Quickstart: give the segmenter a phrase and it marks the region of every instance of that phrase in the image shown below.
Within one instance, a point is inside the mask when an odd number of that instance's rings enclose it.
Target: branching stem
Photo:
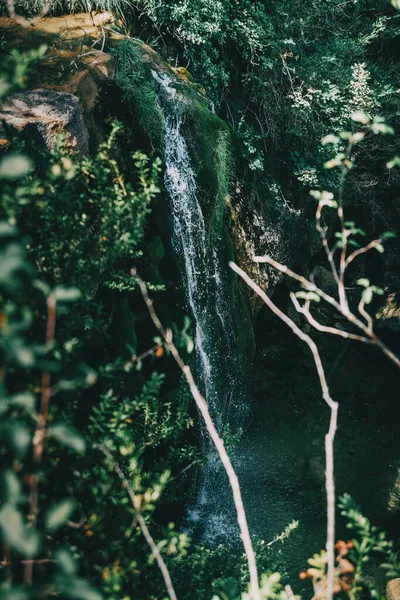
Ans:
[[[327,599],[331,600],[333,596],[334,577],[335,567],[335,552],[334,547],[335,541],[335,494],[334,471],[334,454],[333,449],[337,423],[338,403],[331,398],[326,378],[324,369],[317,346],[310,336],[305,333],[296,325],[294,321],[281,311],[260,287],[239,267],[234,263],[230,261],[229,265],[264,302],[273,313],[277,316],[292,330],[295,335],[309,346],[313,357],[320,383],[323,398],[330,409],[330,419],[329,430],[325,437],[326,473],[327,511],[327,539],[326,546],[328,562]]]
[[[40,408],[37,419],[36,429],[32,440],[33,450],[33,459],[36,464],[40,464],[43,455],[50,400],[52,394],[51,385],[51,377],[50,372],[46,371],[42,375]],[[56,299],[51,295],[47,297],[47,312],[46,335],[45,342],[48,350],[54,341],[55,337],[56,323]],[[37,473],[32,473],[29,477],[29,495],[31,522],[31,526],[35,528],[37,523],[39,492],[39,479]],[[24,582],[28,585],[32,585],[33,579],[33,568],[35,561],[27,559],[24,563]]]
[[[249,568],[250,580],[251,596],[253,600],[261,600],[261,595],[258,581],[258,577],[255,553],[252,544],[238,478],[225,448],[224,443],[217,431],[210,415],[206,401],[199,391],[189,366],[184,363],[173,341],[172,333],[170,329],[165,329],[158,317],[154,309],[153,303],[148,294],[146,286],[144,282],[137,274],[136,270],[132,269],[131,273],[136,278],[144,300],[152,320],[155,326],[166,343],[172,355],[185,377],[190,389],[192,395],[201,414],[208,432],[227,474],[232,491],[239,526]]]
[[[95,444],[95,447],[99,449],[107,458],[111,463],[115,472],[118,476],[127,492],[132,504],[139,526],[146,541],[150,548],[160,570],[164,580],[170,600],[177,600],[177,598],[168,569],[154,540],[138,507],[140,503],[138,498],[125,476],[119,464],[114,458],[109,450],[103,445],[99,444]]]

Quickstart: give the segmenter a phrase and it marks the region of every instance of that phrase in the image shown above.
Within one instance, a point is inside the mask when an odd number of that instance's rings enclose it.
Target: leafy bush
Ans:
[[[187,538],[153,513],[160,505],[160,495],[171,478],[168,491],[163,497],[163,502],[175,501],[190,472],[185,468],[198,461],[196,450],[188,444],[187,431],[192,427],[186,387],[182,383],[166,384],[157,366],[164,353],[158,343],[138,357],[131,313],[124,290],[136,289],[130,271],[133,261],[139,259],[151,200],[157,195],[158,160],[151,162],[139,152],[119,163],[116,137],[122,126],[116,123],[94,157],[70,156],[61,137],[52,152],[12,135],[0,164],[2,195],[0,238],[0,326],[1,384],[0,389],[2,480],[2,506],[0,510],[0,538],[4,553],[0,590],[1,597],[34,598],[56,593],[63,597],[96,600],[103,596],[98,590],[114,599],[126,595],[156,594],[164,587],[134,515],[150,522],[164,555],[172,557],[186,554]],[[28,56],[16,55],[10,60],[26,60],[18,67],[23,77],[14,77],[11,64],[2,77],[8,91],[22,86],[37,53]],[[101,448],[112,454],[131,482],[138,502],[133,507],[125,490]],[[126,314],[132,328],[121,339],[113,340],[115,320]],[[132,344],[119,355],[115,343],[124,345],[129,338]],[[124,305],[126,313],[117,312]]]

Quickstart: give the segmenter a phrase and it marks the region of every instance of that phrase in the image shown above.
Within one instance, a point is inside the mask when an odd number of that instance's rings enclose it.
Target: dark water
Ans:
[[[240,477],[250,528],[268,543],[293,519],[300,521],[298,529],[281,547],[282,557],[292,585],[299,585],[298,573],[307,566],[307,558],[325,547],[326,514],[324,437],[328,428],[329,410],[322,399],[310,352],[286,328],[263,309],[257,321],[257,352],[253,374],[253,416],[240,445]],[[320,347],[333,397],[340,402],[338,429],[335,445],[335,474],[337,495],[349,492],[361,506],[365,514],[377,524],[383,525],[393,534],[398,533],[399,517],[389,510],[390,491],[396,479],[400,463],[399,426],[400,408],[399,397],[400,373],[374,349],[353,342],[347,343],[321,335],[314,336]],[[337,527],[337,539],[352,537],[339,516]]]

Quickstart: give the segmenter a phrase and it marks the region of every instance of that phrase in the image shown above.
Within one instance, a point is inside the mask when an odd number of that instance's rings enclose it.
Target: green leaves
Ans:
[[[375,285],[371,285],[369,280],[365,278],[360,278],[357,282],[357,284],[365,288],[362,293],[362,297],[365,304],[369,304],[372,302],[374,294],[381,296],[385,294],[383,289]]]
[[[397,237],[396,233],[388,231],[381,234],[381,238],[384,242],[385,241],[389,239],[393,239]]]
[[[13,470],[9,469],[3,472],[3,486],[5,497],[6,503],[14,506],[18,504],[21,500],[22,496],[22,487],[21,482]]]
[[[324,163],[324,168],[327,169],[332,169],[336,167],[341,167],[344,159],[345,159],[346,155],[343,153],[338,153],[335,157],[329,160]]]
[[[55,552],[55,559],[63,573],[68,576],[72,576],[76,575],[77,571],[77,566],[75,561],[70,551],[66,548],[62,548]]]
[[[70,425],[63,423],[56,423],[49,428],[49,434],[64,446],[74,451],[79,454],[84,454],[86,449],[86,443],[84,439],[78,432],[75,428]]]
[[[75,302],[80,299],[81,295],[81,291],[77,288],[73,287],[58,286],[53,290],[53,294],[56,301],[67,302]]]
[[[61,548],[55,552],[54,557],[58,565],[58,573],[55,582],[56,588],[63,597],[79,600],[102,600],[102,596],[88,581],[77,576],[78,571],[76,562],[70,550],[66,548]]]
[[[334,145],[339,143],[340,141],[339,137],[335,135],[331,134],[328,135],[327,135],[321,140],[321,144],[324,146],[329,145],[327,144],[332,144]]]
[[[11,292],[20,287],[20,280],[16,273],[29,272],[31,266],[27,264],[26,257],[21,245],[11,240],[9,240],[0,250],[0,285]],[[7,224],[3,224],[2,231],[6,230]],[[9,230],[15,232],[10,226]],[[6,235],[9,232],[5,231]]]
[[[382,135],[394,135],[394,129],[390,126],[386,124],[384,118],[379,116],[375,116],[372,123],[371,123],[370,127],[373,133],[377,135],[381,134]]]
[[[192,339],[188,332],[190,328],[191,323],[189,318],[186,314],[184,317],[184,326],[180,333],[181,335],[182,341],[186,347],[186,350],[189,355],[192,352],[194,348],[194,344]]]
[[[400,573],[400,557],[398,553],[394,551],[394,545],[392,540],[388,540],[386,532],[371,524],[370,520],[362,514],[361,509],[349,494],[345,494],[339,498],[338,505],[342,514],[347,520],[347,528],[353,530],[358,539],[353,539],[353,550],[350,551],[350,558],[353,563],[357,565],[355,583],[359,588],[361,583],[363,586],[368,587],[367,582],[363,580],[364,576],[364,565],[372,561],[378,553],[379,559],[379,566],[386,571],[386,576],[393,577],[398,577]]]
[[[400,10],[400,0],[391,0],[391,3],[393,7],[399,10]]]
[[[31,442],[31,435],[29,430],[22,422],[18,421],[14,421],[8,420],[3,424],[2,428],[2,432],[8,440],[10,445],[16,453],[18,457],[22,457],[25,453],[27,449]]]
[[[357,282],[357,284],[365,288],[369,287],[370,283],[370,281],[368,279],[364,278],[360,278]]]
[[[46,528],[54,531],[61,526],[65,524],[72,514],[76,506],[76,501],[73,499],[64,499],[57,504],[53,507],[46,513],[45,522]]]
[[[387,168],[390,169],[397,167],[400,167],[400,156],[396,156],[388,162],[386,164]]]
[[[9,154],[4,157],[0,162],[0,179],[17,179],[22,177],[30,173],[33,169],[33,164],[31,159],[23,155],[19,154]]]
[[[313,301],[319,303],[321,299],[319,295],[317,293],[313,292],[304,291],[300,291],[295,293],[296,298],[305,299],[303,300],[309,301]]]
[[[337,203],[334,199],[334,197],[333,193],[325,191],[314,190],[310,190],[310,195],[321,203],[325,206],[327,206],[331,208],[337,208]]]
[[[356,111],[351,114],[350,117],[354,122],[360,123],[364,125],[368,124],[370,121],[370,119],[368,115],[361,111]]]
[[[40,547],[40,536],[35,530],[26,526],[23,516],[17,508],[11,504],[5,504],[0,511],[0,524],[3,534],[5,543],[9,545],[13,549],[19,553],[31,558],[37,555]]]

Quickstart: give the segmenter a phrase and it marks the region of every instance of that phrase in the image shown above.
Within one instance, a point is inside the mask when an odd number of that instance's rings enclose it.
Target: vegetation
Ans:
[[[328,538],[325,549],[289,574],[278,550],[282,541],[289,545],[298,533],[296,520],[268,541],[250,535],[241,489],[230,457],[241,442],[236,430],[217,433],[203,395],[204,382],[196,382],[196,331],[182,309],[185,303],[167,239],[162,177],[164,114],[142,43],[127,36],[106,48],[115,60],[115,81],[106,83],[105,104],[117,95],[135,118],[130,131],[103,106],[102,132],[88,155],[72,152],[66,136],[59,133],[50,148],[39,138],[4,123],[1,129],[0,183],[0,448],[2,484],[0,494],[0,600],[26,600],[54,596],[87,600],[177,599],[184,600],[293,600],[314,593],[314,600],[383,598],[384,583],[400,576],[400,550],[391,533],[373,525],[349,495],[335,499],[333,465],[338,403],[332,399],[319,352],[307,329],[278,308],[267,294],[237,266],[232,267],[312,351],[324,398],[332,413],[326,442]],[[373,316],[387,309],[388,296],[396,301],[397,285],[373,284],[377,266],[365,264],[359,273],[352,261],[374,250],[380,255],[399,224],[397,202],[387,202],[398,183],[398,99],[399,75],[393,60],[400,32],[396,2],[362,0],[340,3],[307,1],[275,1],[225,0],[139,0],[133,5],[128,0],[31,2],[17,0],[10,5],[28,20],[36,13],[111,10],[123,19],[127,31],[151,41],[168,60],[188,103],[184,126],[192,141],[190,151],[205,217],[215,233],[207,240],[218,253],[220,238],[229,237],[229,221],[224,201],[234,206],[236,196],[261,205],[262,216],[286,214],[282,199],[307,221],[313,200],[317,200],[317,233],[305,260],[313,261],[312,250],[323,248],[331,270],[335,295],[269,256],[254,258],[300,282],[302,290],[290,294],[296,310],[319,332],[374,345],[398,367],[400,363],[389,341],[377,335]],[[229,477],[245,553],[236,539],[211,547],[185,527],[185,510],[195,496],[201,471],[209,459],[199,439],[208,432]],[[43,46],[24,53],[1,44],[0,102],[25,88],[49,49]],[[220,281],[221,291],[242,313],[240,323],[248,325],[250,308],[236,279]],[[353,539],[338,541],[335,520],[337,505]],[[370,215],[375,218],[369,232],[387,231],[363,246]],[[178,62],[184,62],[207,90],[208,100],[187,69],[175,69]],[[147,154],[137,149],[132,132],[148,142]],[[239,331],[235,343],[252,338],[253,331]],[[347,321],[331,326],[333,309]],[[201,434],[195,403],[207,426]],[[347,289],[358,285],[359,298]],[[320,311],[321,299],[331,312]],[[228,239],[225,251],[235,253]],[[332,230],[337,215],[340,231]],[[395,487],[390,501],[397,506]]]

